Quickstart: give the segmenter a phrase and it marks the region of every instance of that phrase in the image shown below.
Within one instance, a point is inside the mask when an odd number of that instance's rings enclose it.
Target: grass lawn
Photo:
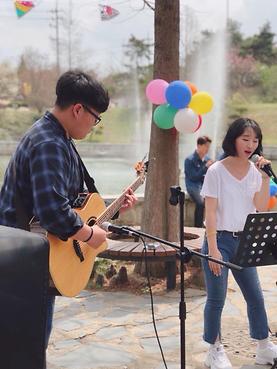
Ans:
[[[263,144],[266,145],[277,146],[277,103],[253,103],[246,105],[247,111],[244,115],[257,121],[260,125],[262,129],[263,135]]]
[[[103,123],[93,131],[93,133],[87,137],[86,141],[93,142],[126,143],[134,141],[136,112],[133,107],[126,107],[112,106],[109,110],[103,114]],[[10,108],[0,109],[0,140],[18,140],[22,135],[40,115],[40,114],[33,110],[25,108],[16,109]],[[247,116],[256,120],[261,126],[263,133],[263,141],[264,145],[277,145],[277,103],[257,103],[243,102],[243,107],[246,111],[238,115]],[[145,119],[142,112],[140,119]]]

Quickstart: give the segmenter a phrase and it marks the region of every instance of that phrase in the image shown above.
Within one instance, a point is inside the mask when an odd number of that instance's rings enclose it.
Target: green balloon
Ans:
[[[158,127],[162,129],[170,129],[174,127],[174,117],[178,110],[172,107],[168,104],[164,104],[159,106],[155,109],[153,116],[153,120]]]

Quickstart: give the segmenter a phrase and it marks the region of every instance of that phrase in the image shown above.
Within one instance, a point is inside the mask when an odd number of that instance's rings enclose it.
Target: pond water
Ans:
[[[100,158],[96,159],[90,158],[83,158],[84,162],[89,172],[94,179],[98,190],[101,194],[110,195],[120,194],[123,190],[131,184],[136,178],[136,172],[133,167],[134,163],[118,159],[110,158]],[[9,161],[10,157],[6,156],[0,156],[0,183],[2,183],[5,171]],[[138,195],[144,193],[144,185],[137,190]]]
[[[95,180],[98,191],[103,195],[114,195],[119,194],[136,179],[136,173],[133,167],[134,163],[130,161],[126,160],[111,158],[99,158],[95,159],[91,158],[84,158],[84,162],[89,172]],[[10,157],[6,156],[0,156],[0,183],[2,183],[6,167],[7,167]],[[184,187],[183,160],[182,159],[180,162],[180,184],[183,189]],[[277,161],[273,161],[272,164],[273,169],[277,174]],[[144,194],[144,185],[137,190],[137,194]]]

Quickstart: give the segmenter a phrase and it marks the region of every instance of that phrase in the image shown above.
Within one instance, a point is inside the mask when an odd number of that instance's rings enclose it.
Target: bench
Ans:
[[[141,241],[120,240],[108,239],[108,248],[103,252],[98,255],[98,257],[114,260],[123,260],[137,262],[142,262],[145,258],[144,247]],[[153,262],[165,262],[167,274],[167,290],[174,289],[176,285],[176,256],[177,250],[169,246],[160,244],[155,250],[147,250],[146,256],[148,261]],[[203,241],[205,232],[204,228],[186,227],[184,228],[185,236],[185,247],[196,251],[200,251]]]

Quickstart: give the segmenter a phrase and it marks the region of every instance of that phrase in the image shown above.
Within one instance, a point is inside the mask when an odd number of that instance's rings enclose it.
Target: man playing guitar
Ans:
[[[32,126],[20,141],[16,150],[7,168],[0,196],[0,225],[28,229],[29,221],[34,217],[39,220],[40,225],[47,231],[61,240],[65,241],[70,238],[86,243],[92,248],[96,248],[106,240],[106,232],[96,224],[92,225],[86,224],[74,209],[73,204],[79,193],[84,191],[84,170],[80,164],[80,160],[73,143],[72,139],[84,139],[101,120],[100,114],[107,110],[109,103],[109,96],[102,86],[88,75],[80,71],[68,71],[59,78],[56,87],[56,102],[51,112],[47,112],[37,121]],[[47,346],[52,324],[54,297],[48,296],[46,344]],[[125,195],[125,199],[119,211],[123,211],[134,205],[136,199],[130,188]]]

